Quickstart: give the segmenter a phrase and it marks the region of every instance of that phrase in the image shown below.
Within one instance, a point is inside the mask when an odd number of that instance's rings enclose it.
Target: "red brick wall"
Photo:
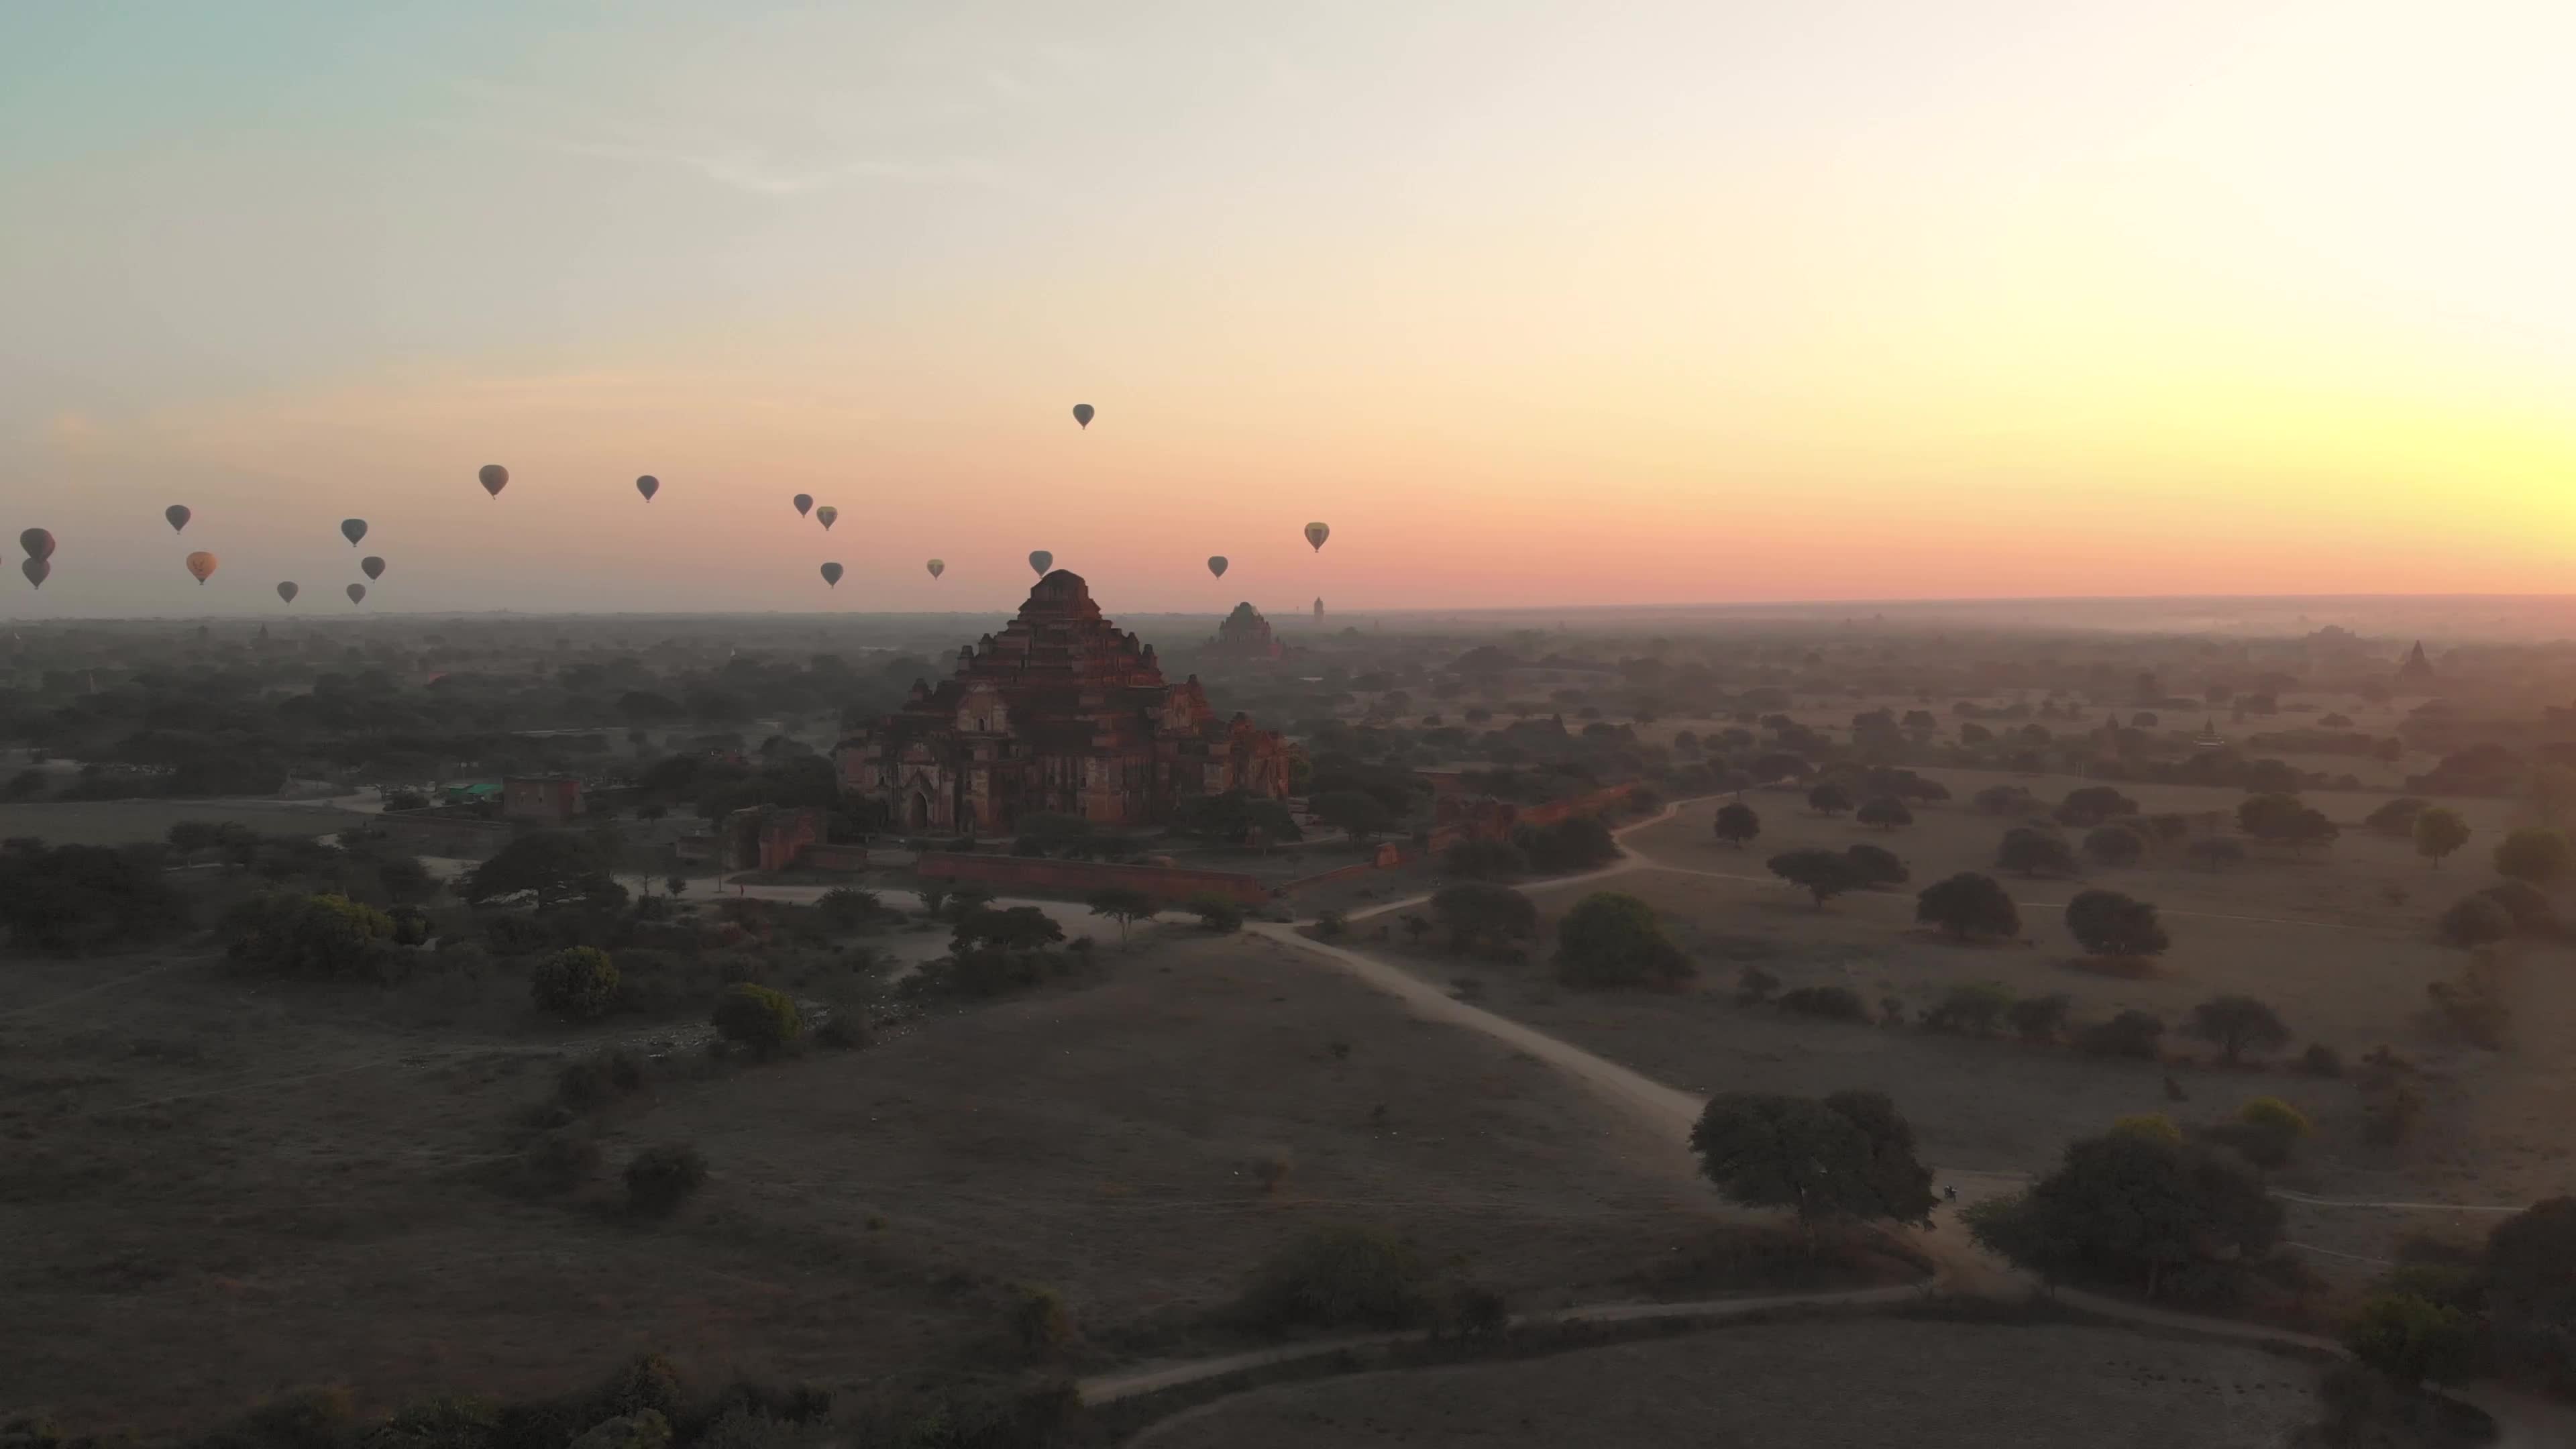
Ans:
[[[1078,893],[1114,887],[1134,888],[1165,904],[1178,904],[1197,894],[1213,892],[1250,906],[1270,901],[1274,892],[1254,877],[1240,873],[1172,867],[1127,865],[1013,856],[932,852],[920,856],[915,869],[924,877],[976,884],[1006,895],[1013,888]]]

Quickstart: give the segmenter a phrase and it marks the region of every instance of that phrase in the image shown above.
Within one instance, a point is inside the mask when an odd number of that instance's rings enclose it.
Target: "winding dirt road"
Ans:
[[[1421,1017],[1478,1031],[1550,1065],[1672,1142],[1676,1170],[1697,1176],[1685,1144],[1703,1101],[1560,1039],[1464,1001],[1398,966],[1301,934],[1295,926],[1264,922],[1246,928],[1263,938],[1315,955],[1404,1003]],[[1357,1347],[1378,1346],[1422,1335],[1393,1334],[1320,1341],[1100,1376],[1079,1384],[1085,1402],[1100,1403]],[[2042,1285],[1974,1246],[1953,1210],[1941,1213],[1919,1242],[1937,1265],[1931,1290],[1993,1298],[2027,1296]],[[1740,1314],[1787,1306],[1892,1302],[1927,1291],[1926,1286],[1682,1304],[1607,1304],[1515,1317],[1515,1324]],[[2159,1309],[2061,1287],[2055,1297],[2106,1319],[2338,1354],[2339,1343],[2278,1328]],[[2482,1383],[2460,1393],[2496,1419],[2499,1449],[2576,1446],[2576,1409]],[[2016,1189],[2028,1179],[2018,1174],[1941,1169],[1936,1178],[1961,1189],[1959,1206]],[[1662,867],[1632,848],[1619,864],[1544,883],[1553,889]],[[2349,1203],[2283,1192],[2284,1198],[2314,1206],[2513,1212],[2519,1208],[2402,1203]],[[1429,895],[1417,895],[1352,914],[1355,921],[1425,903]],[[1621,838],[1677,815],[1679,802],[1615,832]]]

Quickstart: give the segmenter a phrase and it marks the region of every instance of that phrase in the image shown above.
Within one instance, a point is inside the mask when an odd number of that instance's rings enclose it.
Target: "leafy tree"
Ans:
[[[1749,1207],[1785,1207],[1795,1212],[1812,1245],[1815,1225],[1838,1218],[1916,1223],[1928,1219],[1932,1206],[1931,1173],[1914,1158],[1912,1133],[1884,1096],[1873,1093],[1840,1093],[1822,1100],[1762,1093],[1730,1092],[1711,1098],[1693,1130],[1690,1143],[1710,1181],[1732,1200]]]
[[[1452,951],[1464,951],[1481,947],[1498,951],[1513,941],[1535,938],[1538,924],[1538,908],[1529,897],[1504,885],[1482,882],[1467,882],[1444,887],[1433,895],[1430,905],[1434,918],[1449,932]]]
[[[1981,1036],[1989,1035],[2000,1018],[2004,1017],[2014,1003],[2011,993],[1996,984],[1967,984],[1952,987],[1925,1016],[1925,1024],[1935,1030],[1952,1031]]]
[[[736,982],[720,994],[711,1020],[720,1035],[758,1056],[771,1056],[787,1049],[803,1032],[803,1020],[794,1000],[783,993],[751,982]]]
[[[1202,892],[1183,904],[1183,909],[1199,918],[1202,928],[1215,933],[1228,934],[1241,930],[1246,918],[1243,906],[1231,897],[1213,892]]]
[[[1918,896],[1917,922],[1938,926],[1961,942],[1976,937],[2017,938],[2021,927],[2015,902],[1998,882],[1981,873],[1963,872],[1926,887]]]
[[[2238,805],[2238,822],[2242,831],[2258,840],[2299,848],[2330,843],[2339,833],[2338,828],[2320,812],[2305,806],[2296,795],[2273,792],[2253,795]]]
[[[1344,831],[1354,843],[1364,844],[1372,837],[1388,830],[1396,823],[1396,817],[1376,796],[1360,790],[1341,790],[1314,796],[1309,805],[1310,813],[1329,827]]]
[[[1506,840],[1464,840],[1450,847],[1441,860],[1446,872],[1461,879],[1487,881],[1505,879],[1526,873],[1530,867],[1530,860],[1518,847]]]
[[[0,848],[0,920],[18,949],[70,954],[121,944],[152,941],[187,924],[186,902],[164,876],[162,847],[151,845],[116,847],[73,845],[47,847],[36,841],[14,842]]]
[[[2261,1259],[2279,1239],[2283,1210],[2243,1166],[2211,1149],[2136,1132],[2112,1132],[2070,1144],[2058,1169],[2020,1196],[1981,1204],[1966,1215],[1976,1242],[2051,1280],[2079,1277],[2138,1283],[2154,1298],[2167,1274],[2226,1249],[2247,1263]]]
[[[2576,1372],[2569,1345],[2576,1340],[2576,1197],[2560,1196],[2543,1200],[2498,1224],[2489,1235],[2484,1255],[2487,1307],[2502,1368],[2536,1373],[2564,1386]]]
[[[2490,896],[2480,893],[2461,899],[2443,912],[2436,924],[2437,935],[2446,944],[2462,948],[2472,948],[2502,941],[2514,933],[2514,921],[2506,907]]]
[[[2052,833],[2030,827],[2018,827],[2006,832],[1999,848],[1998,863],[2001,868],[2014,871],[2026,877],[2072,875],[2075,870],[2075,860],[2065,841]]]
[[[2015,1000],[2006,1010],[2007,1021],[2016,1035],[2026,1042],[2041,1044],[2053,1041],[2064,1028],[2071,1006],[2070,998],[2063,993]]]
[[[2237,1117],[2240,1124],[2294,1139],[2309,1136],[2313,1126],[2307,1117],[2290,1104],[2277,1097],[2265,1095],[2251,1098],[2240,1107]]]
[[[862,928],[890,913],[878,896],[872,892],[843,885],[826,891],[816,902],[818,913],[835,928],[846,931]]]
[[[2213,837],[2193,841],[2185,852],[2189,859],[2214,874],[2245,860],[2245,851],[2240,843],[2231,839]]]
[[[1087,899],[1090,914],[1115,920],[1120,925],[1122,943],[1126,941],[1129,928],[1134,922],[1152,919],[1158,912],[1157,902],[1143,891],[1124,887],[1109,887],[1092,892]]]
[[[2248,995],[2216,995],[2192,1009],[2192,1022],[2186,1031],[2218,1048],[2218,1055],[2232,1067],[2245,1052],[2271,1052],[2290,1043],[2290,1033],[2277,1012]]]
[[[1830,780],[1813,787],[1808,796],[1808,804],[1818,813],[1830,816],[1852,809],[1854,805],[1847,792],[1838,784]]]
[[[1809,893],[1820,910],[1830,898],[1863,884],[1849,857],[1842,853],[1824,849],[1803,849],[1772,856],[1766,864],[1772,873]]]
[[[1261,839],[1274,844],[1302,840],[1302,830],[1285,806],[1265,796],[1254,796],[1238,790],[1215,795],[1195,797],[1184,801],[1178,811],[1178,828],[1186,835],[1212,843],[1232,845],[1248,842],[1257,831]]]
[[[1434,1276],[1418,1251],[1408,1241],[1381,1230],[1349,1225],[1328,1225],[1309,1230],[1263,1261],[1255,1271],[1241,1299],[1240,1312],[1249,1325],[1274,1334],[1301,1327],[1328,1328],[1360,1326],[1391,1329],[1418,1323],[1432,1309]]]
[[[2152,903],[2140,901],[2121,893],[2099,889],[2089,889],[2076,894],[2065,909],[2065,921],[2070,932],[2088,953],[2103,957],[2132,958],[2161,954],[2170,944]]]
[[[2117,867],[2134,866],[2144,855],[2144,842],[2134,831],[2119,825],[2107,825],[2094,829],[2084,840],[2084,852],[2102,865]]]
[[[540,909],[585,892],[608,873],[593,840],[570,831],[538,831],[518,836],[467,874],[465,896],[474,905],[522,893],[531,893]]]
[[[1909,870],[1897,856],[1882,847],[1866,843],[1855,843],[1844,850],[1844,857],[1857,884],[1861,886],[1892,886],[1905,884],[1910,876]]]
[[[2481,1360],[2483,1343],[2478,1323],[2459,1309],[2410,1294],[2380,1292],[2366,1298],[2345,1329],[2344,1343],[2356,1360],[2400,1388],[2411,1389],[2427,1382],[2450,1383],[2469,1377]]]
[[[2085,1028],[2077,1034],[2076,1043],[2079,1049],[2095,1055],[2118,1056],[2152,1060],[2158,1055],[2158,1045],[2165,1028],[2163,1021],[2153,1013],[2127,1008],[2110,1019]]]
[[[1608,825],[1595,815],[1576,815],[1540,828],[1522,832],[1516,842],[1536,869],[1551,872],[1575,871],[1600,866],[1618,858],[1620,853]]]
[[[1972,799],[1972,807],[1979,813],[1996,816],[2028,816],[2038,811],[2040,803],[2037,797],[2024,787],[2013,785],[1995,785],[1979,791]]]
[[[571,1021],[592,1020],[607,1013],[616,1003],[620,977],[607,953],[591,946],[575,946],[559,951],[539,962],[530,975],[531,999],[539,1010]]]
[[[2378,833],[2396,836],[2412,836],[2416,831],[2420,816],[2431,807],[2431,802],[2417,797],[2408,796],[2391,799],[2372,811],[2364,820],[2365,827]]]
[[[2110,786],[2089,786],[2071,791],[2052,814],[2059,823],[2072,827],[2097,826],[2110,819],[2138,814],[2139,803]]]
[[[1715,814],[1714,831],[1717,838],[1741,849],[1747,842],[1759,836],[1761,829],[1759,816],[1751,807],[1739,802],[1733,802],[1720,807]]]
[[[1064,941],[1063,927],[1038,906],[1017,906],[1006,908],[979,907],[958,917],[953,928],[952,951],[961,955],[985,946],[1007,951],[1032,951]]]
[[[2568,837],[2558,830],[2546,827],[2524,827],[2513,831],[2495,848],[2494,865],[2501,875],[2537,886],[2549,886],[2565,878],[2576,861],[2576,847],[2571,847]]]
[[[2115,1134],[2135,1135],[2177,1146],[2181,1145],[2186,1139],[2182,1129],[2169,1117],[2160,1113],[2126,1115],[2115,1120],[2109,1130]]]
[[[1857,822],[1891,831],[1901,826],[1910,825],[1915,821],[1911,811],[1902,801],[1892,796],[1880,796],[1861,803],[1854,817]]]
[[[684,894],[690,882],[683,876],[674,874],[667,877],[664,882],[667,893],[675,899]]]
[[[1561,980],[1570,985],[1586,987],[1647,986],[1670,989],[1695,973],[1691,962],[1666,936],[1652,908],[1635,896],[1602,891],[1585,897],[1559,921],[1555,963]]]
[[[341,896],[282,893],[252,897],[227,913],[223,929],[230,959],[288,975],[342,979],[371,976],[380,971],[396,927],[390,916]]]
[[[2544,937],[2558,935],[2562,927],[2554,905],[2548,894],[2526,881],[2507,880],[2478,892],[2503,907],[2512,920],[2516,930],[2524,934]]]

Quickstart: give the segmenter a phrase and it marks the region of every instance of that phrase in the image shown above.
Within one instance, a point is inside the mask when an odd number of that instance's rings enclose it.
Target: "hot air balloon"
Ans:
[[[1316,551],[1320,551],[1329,537],[1330,530],[1327,524],[1319,522],[1311,522],[1305,526],[1304,533],[1305,538]]]
[[[792,500],[793,505],[801,517],[807,515],[813,507],[813,500],[810,494],[798,493]]]
[[[353,548],[363,539],[369,528],[364,519],[350,518],[342,521],[339,529]]]
[[[656,494],[660,486],[658,479],[651,475],[643,475],[636,479],[635,486],[644,499],[649,502]]]
[[[367,593],[367,587],[363,584],[354,582],[347,585],[345,591],[353,605],[363,601]]]
[[[930,576],[937,580],[944,572],[945,565],[943,560],[935,558],[928,561],[926,567]]]
[[[41,528],[28,528],[19,535],[20,549],[32,559],[49,560],[55,550],[55,540],[48,530]]]
[[[1037,574],[1042,577],[1052,568],[1052,553],[1045,550],[1035,550],[1028,557],[1028,561]]]
[[[369,556],[361,560],[361,568],[370,580],[380,579],[386,568],[386,562],[381,556]]]
[[[283,581],[276,585],[276,591],[281,600],[289,603],[293,602],[299,592],[298,585],[291,581]]]
[[[825,562],[820,567],[820,573],[827,585],[835,587],[845,571],[839,562]]]
[[[187,506],[174,504],[165,509],[165,518],[176,532],[183,531],[192,517],[192,512]]]
[[[1075,405],[1072,411],[1077,423],[1086,430],[1088,425],[1095,415],[1095,409],[1089,403],[1080,403]]]
[[[1207,561],[1207,566],[1213,576],[1221,578],[1229,566],[1229,560],[1223,556],[1211,556]]]
[[[497,464],[482,465],[478,473],[478,479],[489,495],[496,498],[507,484],[510,476],[507,468]]]
[[[814,516],[827,531],[831,528],[838,515],[837,507],[825,505],[816,510]]]
[[[49,561],[40,557],[30,557],[21,563],[21,572],[33,586],[40,588],[50,573]]]
[[[186,555],[185,564],[187,570],[201,586],[218,567],[217,556],[210,552],[198,551]]]

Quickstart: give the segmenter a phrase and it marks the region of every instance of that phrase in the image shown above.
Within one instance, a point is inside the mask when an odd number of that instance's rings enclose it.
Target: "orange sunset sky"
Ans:
[[[9,6],[0,28],[0,543],[10,555],[0,615],[275,613],[279,578],[334,606],[362,551],[390,561],[370,609],[1006,609],[1024,591],[1033,547],[1086,574],[1111,610],[1437,607],[2048,595],[2576,591],[2575,7],[2562,3],[1632,3],[332,6]],[[13,576],[27,526],[60,541],[41,592]],[[829,534],[788,507],[800,490],[841,509]],[[180,568],[190,547],[223,559],[202,590]],[[494,460],[515,476],[497,501],[473,481]],[[1319,556],[1298,535],[1310,517],[1335,530]]]

